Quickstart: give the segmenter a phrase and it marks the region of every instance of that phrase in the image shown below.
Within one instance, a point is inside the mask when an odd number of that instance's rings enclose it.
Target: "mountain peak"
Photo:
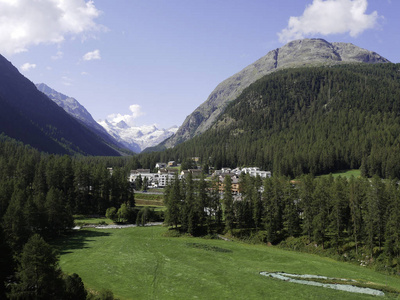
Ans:
[[[217,119],[225,109],[228,104],[239,96],[244,89],[257,80],[266,75],[281,69],[286,68],[309,66],[329,65],[347,63],[388,63],[389,61],[378,54],[374,52],[361,48],[349,43],[329,43],[325,39],[304,39],[292,41],[288,43],[280,48],[270,51],[266,55],[229,78],[219,84],[209,96],[207,100],[202,104],[191,114],[187,117],[176,133],[162,144],[168,148],[172,147],[206,131]]]

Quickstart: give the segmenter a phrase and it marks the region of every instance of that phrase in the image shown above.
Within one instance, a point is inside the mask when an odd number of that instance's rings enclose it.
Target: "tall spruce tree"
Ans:
[[[233,228],[234,224],[234,211],[233,206],[232,185],[232,180],[230,176],[225,176],[223,183],[223,211],[226,231],[231,232]]]

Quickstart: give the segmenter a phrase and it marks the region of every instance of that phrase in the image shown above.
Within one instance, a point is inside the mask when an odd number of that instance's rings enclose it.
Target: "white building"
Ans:
[[[271,176],[271,172],[269,171],[260,171],[260,168],[258,167],[251,167],[247,168],[242,168],[241,172],[243,172],[246,174],[248,174],[253,177],[259,176],[262,178],[272,177]]]
[[[136,179],[140,175],[142,179],[147,178],[148,184],[149,186],[154,187],[163,187],[167,186],[167,183],[172,181],[175,177],[175,173],[166,172],[161,170],[158,171],[158,173],[151,173],[149,169],[140,169],[136,170],[131,170],[129,178],[130,183],[134,183]]]

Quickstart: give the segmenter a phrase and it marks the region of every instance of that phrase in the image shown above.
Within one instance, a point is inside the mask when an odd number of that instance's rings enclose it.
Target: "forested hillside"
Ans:
[[[200,156],[202,160],[217,168],[225,166],[257,166],[275,173],[294,177],[307,173],[320,174],[329,173],[340,169],[361,168],[364,175],[375,175],[388,178],[400,177],[400,167],[397,163],[400,158],[400,64],[380,64],[374,65],[356,64],[325,67],[286,69],[266,76],[250,86],[234,101],[229,105],[225,112],[208,131],[201,135],[161,154],[148,154],[149,158],[166,156],[179,161],[191,156]]]
[[[237,73],[220,83],[209,96],[207,100],[203,103],[187,117],[176,133],[176,134],[159,145],[158,150],[164,146],[168,148],[173,147],[196,136],[201,134],[208,130],[212,125],[221,115],[225,110],[227,105],[236,99],[243,91],[247,87],[264,76],[283,69],[290,68],[345,64],[352,63],[376,64],[377,63],[388,63],[388,60],[376,53],[356,46],[349,43],[330,43],[323,39],[314,38],[310,39],[293,40],[280,48],[270,51],[266,55]]]

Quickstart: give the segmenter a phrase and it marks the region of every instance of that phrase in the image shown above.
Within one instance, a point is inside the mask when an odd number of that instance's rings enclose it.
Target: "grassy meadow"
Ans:
[[[339,171],[332,173],[332,176],[335,178],[341,176],[341,177],[350,178],[352,176],[354,176],[356,178],[361,176],[361,171],[358,169],[352,169],[350,170],[345,170]],[[321,175],[321,177],[327,176],[331,176],[329,175]]]
[[[163,207],[164,205],[163,201],[164,197],[163,194],[142,193],[141,193],[135,193],[135,204],[138,206],[146,206],[159,207]]]
[[[166,228],[160,226],[120,229],[86,229],[74,232],[68,237],[55,244],[60,251],[60,266],[65,273],[78,273],[82,278],[87,288],[94,290],[109,289],[121,300],[128,299],[339,299],[373,299],[371,296],[285,282],[259,275],[260,271],[278,271],[301,274],[310,274],[359,280],[400,289],[400,279],[383,274],[358,266],[308,254],[288,251],[262,245],[251,245],[237,242],[188,237],[165,237]]]

